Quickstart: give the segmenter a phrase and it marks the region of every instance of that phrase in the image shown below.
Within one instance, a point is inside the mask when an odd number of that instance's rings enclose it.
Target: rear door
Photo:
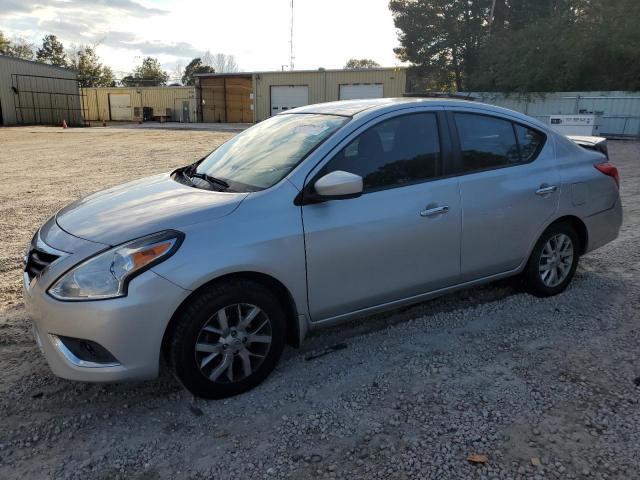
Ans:
[[[560,182],[560,176],[555,160],[554,148],[543,132],[502,117],[467,111],[448,113],[453,138],[458,138],[456,170],[459,174],[462,209],[461,276],[463,282],[504,272],[517,268],[527,256],[530,247],[543,227],[552,218],[558,207]]]
[[[310,178],[311,189],[315,180],[332,171],[341,170],[360,175],[364,181],[364,193],[358,198],[326,201],[302,206],[307,263],[309,311],[314,322],[414,296],[456,283],[459,273],[460,231],[461,211],[457,178],[444,178],[443,160],[449,156],[449,141],[444,114],[431,111],[410,114],[386,116],[353,134],[340,145],[334,157]],[[439,131],[444,133],[441,143]]]

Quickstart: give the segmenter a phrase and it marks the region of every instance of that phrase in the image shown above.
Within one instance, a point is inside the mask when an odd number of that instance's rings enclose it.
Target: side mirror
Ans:
[[[343,171],[334,171],[325,175],[316,181],[314,185],[315,192],[320,198],[328,200],[333,199],[355,198],[361,195],[363,191],[363,180],[361,176]]]

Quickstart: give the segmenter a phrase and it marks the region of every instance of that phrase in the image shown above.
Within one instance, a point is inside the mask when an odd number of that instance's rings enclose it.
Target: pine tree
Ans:
[[[42,47],[37,50],[36,55],[37,60],[41,62],[57,66],[67,66],[67,58],[65,53],[63,44],[59,41],[55,35],[49,34],[44,37],[43,40]]]

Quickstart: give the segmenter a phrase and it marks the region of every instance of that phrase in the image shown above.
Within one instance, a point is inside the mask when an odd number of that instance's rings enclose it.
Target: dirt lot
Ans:
[[[148,130],[17,128],[0,130],[0,228],[3,244],[0,261],[0,478],[191,478],[195,479],[300,478],[454,478],[640,478],[640,326],[637,319],[640,306],[640,142],[610,142],[612,159],[621,169],[625,224],[618,240],[582,259],[576,278],[567,293],[544,301],[520,292],[514,282],[504,282],[455,294],[393,314],[371,318],[317,335],[301,350],[289,349],[272,377],[256,390],[230,400],[206,402],[189,396],[166,374],[156,381],[135,384],[101,385],[72,383],[53,377],[31,338],[29,321],[21,304],[21,255],[34,230],[60,207],[78,197],[101,188],[191,162],[228,137],[229,133]],[[473,464],[466,459],[472,453],[487,454],[487,464]]]

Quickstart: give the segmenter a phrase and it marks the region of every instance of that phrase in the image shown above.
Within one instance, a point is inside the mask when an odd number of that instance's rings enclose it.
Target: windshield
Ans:
[[[283,178],[315,148],[350,119],[346,117],[314,114],[287,114],[272,117],[242,132],[216,149],[198,165],[196,172],[228,182],[233,190],[260,190],[272,186]]]

